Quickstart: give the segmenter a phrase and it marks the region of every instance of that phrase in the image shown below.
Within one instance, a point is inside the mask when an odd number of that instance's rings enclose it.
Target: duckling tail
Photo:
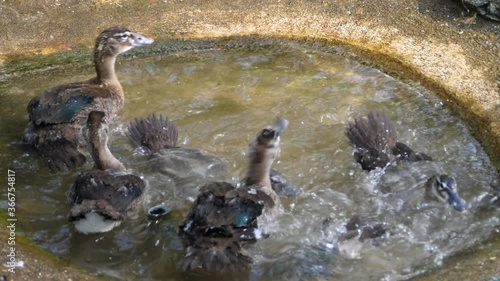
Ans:
[[[396,145],[397,139],[397,133],[391,120],[384,114],[380,112],[374,111],[368,114],[367,118],[358,118],[354,120],[354,122],[349,123],[345,133],[349,141],[349,144],[356,149],[354,156],[357,162],[361,164],[364,170],[371,170],[377,168],[386,166],[389,162],[389,156]]]
[[[64,172],[73,169],[82,165],[86,162],[86,157],[79,152],[75,144],[63,139],[61,139],[51,142],[46,142],[37,146],[41,154],[43,160],[50,170],[54,172]]]
[[[65,172],[80,166],[86,162],[86,158],[83,154],[79,152],[77,145],[77,138],[79,130],[73,127],[58,124],[39,129],[37,133],[36,147],[40,152],[43,160],[48,167],[53,172]]]
[[[151,153],[159,152],[163,149],[177,146],[178,134],[177,128],[174,123],[169,121],[168,118],[161,115],[158,118],[154,113],[146,118],[137,118],[128,125],[128,138],[133,147],[143,146],[149,149]]]

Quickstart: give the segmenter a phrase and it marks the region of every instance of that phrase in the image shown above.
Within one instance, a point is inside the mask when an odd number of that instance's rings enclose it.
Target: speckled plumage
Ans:
[[[96,212],[107,219],[114,220],[126,220],[126,211],[134,206],[137,199],[141,196],[145,186],[144,182],[137,176],[126,174],[115,174],[100,170],[91,170],[80,173],[68,193],[68,201],[75,206],[71,209],[70,220],[73,221],[79,219],[87,212]]]
[[[265,201],[273,205],[272,199],[262,191],[245,187],[237,189],[231,184],[223,182],[213,182],[203,186],[192,208],[179,228],[179,233],[187,252],[180,265],[181,269],[186,270],[201,268],[206,270],[233,271],[245,269],[251,264],[252,259],[241,252],[243,242],[253,241],[256,239],[257,219],[262,213],[265,204],[258,203]],[[246,192],[245,196],[240,196],[240,192]]]
[[[146,148],[150,154],[160,154],[163,152],[170,151],[164,155],[164,161],[158,161],[165,165],[175,165],[175,167],[169,167],[165,166],[161,167],[162,173],[167,174],[174,178],[180,178],[188,181],[187,177],[182,177],[180,174],[190,176],[193,182],[196,182],[196,175],[188,172],[179,173],[180,168],[185,169],[194,168],[190,163],[197,164],[206,164],[216,166],[220,166],[221,161],[212,156],[207,155],[200,151],[184,149],[175,150],[178,139],[178,131],[176,125],[170,120],[162,115],[152,114],[145,118],[136,118],[129,123],[127,135],[130,143],[134,148],[141,147]],[[278,171],[271,169],[270,174],[270,179],[273,190],[281,196],[295,197],[300,193],[299,189],[291,183]],[[197,167],[197,171],[204,170],[200,167]],[[247,181],[246,177],[243,182]]]
[[[140,199],[145,188],[145,184],[143,180],[137,176],[126,173],[124,165],[112,155],[107,146],[108,140],[104,118],[104,113],[94,111],[89,114],[88,121],[88,131],[89,147],[96,164],[97,169],[81,172],[67,193],[67,201],[71,204],[70,219],[75,225],[78,231],[85,233],[102,232],[108,231],[121,222],[127,219],[127,211],[133,208]],[[80,222],[85,220],[92,221],[85,223]],[[89,214],[94,214],[98,216],[89,216]]]
[[[419,153],[415,152],[406,145],[397,141],[397,133],[391,120],[384,114],[380,112],[374,111],[369,113],[366,118],[358,118],[348,125],[346,129],[346,135],[349,140],[350,145],[355,148],[354,157],[364,170],[372,170],[378,168],[385,168],[394,160],[412,163],[419,161],[432,161],[431,157],[423,153]],[[444,174],[437,175],[437,171],[433,171],[434,175],[429,176],[425,184],[425,201],[437,201],[444,202],[450,205],[457,211],[463,211],[464,207],[461,199],[458,194],[457,185],[454,178]],[[382,186],[381,190],[385,193],[390,192],[394,192],[393,186]],[[395,174],[397,181],[402,180],[401,171]],[[408,188],[407,187],[397,192],[403,192]]]
[[[390,163],[392,155],[396,156],[398,160],[402,160],[412,162],[427,160],[432,160],[432,158],[423,153],[416,153],[406,145],[398,141],[397,133],[392,122],[384,113],[374,111],[369,113],[366,118],[356,118],[353,122],[349,123],[345,133],[351,146],[355,148],[354,159],[361,164],[362,168],[369,171],[378,167],[383,168]]]
[[[191,270],[199,268],[204,270],[227,271],[235,271],[248,268],[252,262],[251,258],[242,252],[243,245],[247,242],[256,240],[261,234],[258,228],[257,218],[266,212],[272,211],[279,202],[279,198],[272,188],[269,175],[272,164],[278,153],[280,144],[280,136],[286,128],[288,123],[285,119],[281,118],[271,127],[266,127],[250,145],[248,174],[245,186],[237,188],[227,182],[212,182],[203,186],[189,213],[179,228],[179,234],[186,249],[186,254],[179,266],[184,270]]]
[[[116,76],[114,68],[115,59],[119,54],[128,50],[135,46],[150,44],[153,40],[129,31],[124,27],[117,26],[105,30],[97,37],[94,52],[94,59],[97,76],[86,81],[71,83],[57,86],[47,90],[41,95],[33,98],[28,104],[29,124],[25,131],[23,141],[33,145],[40,151],[42,158],[51,171],[67,171],[83,164],[86,160],[85,156],[78,151],[78,147],[85,146],[85,140],[81,131],[85,126],[88,114],[92,111],[100,111],[105,112],[107,116],[111,116],[124,105],[124,96],[122,88]]]
[[[169,121],[167,118],[160,114],[158,118],[154,113],[145,118],[137,118],[128,125],[128,138],[133,147],[137,147],[142,146],[148,148],[151,153],[156,153],[161,151],[162,149],[166,149],[176,147],[178,138],[178,132],[174,123]]]

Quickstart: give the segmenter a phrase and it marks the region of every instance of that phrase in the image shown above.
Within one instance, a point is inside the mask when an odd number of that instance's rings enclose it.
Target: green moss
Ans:
[[[91,53],[89,49],[76,49],[78,50],[67,51],[59,53],[48,55],[35,55],[23,57],[15,58],[10,58],[7,63],[3,66],[2,70],[5,74],[18,73],[35,70],[47,68],[59,65],[74,64],[80,64],[85,62],[90,63],[91,61]]]

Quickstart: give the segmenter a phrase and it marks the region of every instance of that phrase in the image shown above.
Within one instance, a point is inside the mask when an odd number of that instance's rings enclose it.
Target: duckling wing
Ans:
[[[91,85],[79,83],[74,83],[50,89],[41,96],[33,98],[29,103],[28,108],[30,119],[36,126],[53,124],[68,123],[72,122],[79,117],[85,119],[89,112],[93,110],[103,111],[107,113],[116,111],[120,107],[122,102],[120,98],[108,89],[95,85]]]
[[[154,113],[146,118],[136,118],[134,122],[130,122],[127,135],[130,142],[134,147],[143,146],[147,147],[152,153],[158,152],[165,148],[175,147],[178,139],[178,133],[175,124],[162,115],[160,114],[158,118]]]
[[[371,170],[377,168],[386,166],[389,162],[389,155],[396,144],[397,138],[397,133],[391,120],[384,114],[380,112],[374,111],[368,114],[367,118],[356,118],[353,123],[349,123],[345,133],[349,141],[349,144],[356,149],[354,156],[356,161],[361,164],[364,170]]]

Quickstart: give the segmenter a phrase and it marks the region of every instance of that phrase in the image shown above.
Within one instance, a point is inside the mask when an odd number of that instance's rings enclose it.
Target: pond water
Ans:
[[[107,234],[79,235],[68,221],[69,207],[66,203],[65,194],[78,172],[62,175],[50,174],[36,153],[23,148],[19,142],[27,122],[26,105],[33,96],[52,86],[93,77],[93,68],[86,66],[50,70],[8,81],[0,87],[2,128],[0,139],[1,171],[9,169],[16,171],[18,222],[25,234],[43,248],[92,273],[124,280],[310,280],[399,280],[406,279],[440,265],[443,259],[485,239],[500,222],[498,212],[483,210],[484,198],[493,185],[498,185],[498,176],[480,145],[472,138],[466,125],[448,110],[439,99],[418,85],[408,85],[381,72],[334,54],[289,46],[272,46],[251,50],[222,50],[192,51],[130,60],[118,59],[117,71],[126,95],[126,104],[111,129],[111,151],[134,172],[149,182],[149,195],[138,209],[138,215]],[[268,227],[271,235],[246,249],[256,261],[248,272],[222,274],[179,271],[175,266],[185,253],[177,236],[177,227],[198,192],[193,185],[176,184],[157,167],[158,163],[130,147],[125,137],[126,124],[135,117],[146,116],[151,113],[162,113],[177,123],[180,146],[203,151],[222,161],[226,172],[213,177],[236,183],[245,175],[247,145],[265,125],[271,124],[276,116],[285,116],[291,123],[283,138],[281,153],[273,165],[301,190],[300,196],[282,199],[283,210]],[[461,213],[441,204],[420,204],[421,190],[410,194],[415,205],[408,209],[398,209],[392,199],[376,189],[383,177],[384,171],[364,172],[354,160],[352,148],[348,146],[344,131],[348,121],[372,110],[384,111],[393,119],[402,142],[433,157],[435,162],[422,162],[409,168],[400,164],[400,169],[417,169],[417,173],[446,173],[455,177],[467,210]],[[360,243],[352,241],[331,247],[353,214],[369,215],[390,225],[392,235],[380,241]],[[147,208],[162,203],[173,209],[168,215],[158,220],[149,220],[146,214]],[[332,217],[329,227],[321,227],[326,217]],[[411,186],[421,184],[402,177]],[[2,207],[7,207],[3,196]]]

